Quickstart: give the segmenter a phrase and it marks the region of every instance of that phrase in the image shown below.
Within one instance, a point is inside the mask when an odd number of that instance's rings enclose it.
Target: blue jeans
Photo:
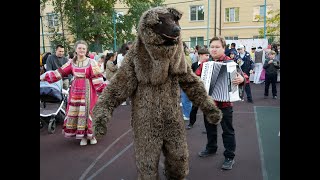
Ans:
[[[184,90],[181,90],[181,100],[183,107],[182,106],[183,114],[184,116],[188,118],[190,118],[190,114],[192,106],[192,102],[188,99],[187,95],[182,91]]]

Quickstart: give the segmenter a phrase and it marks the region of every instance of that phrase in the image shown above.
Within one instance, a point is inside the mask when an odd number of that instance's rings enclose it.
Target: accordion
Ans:
[[[226,102],[231,102],[240,101],[242,97],[240,97],[242,92],[239,90],[239,86],[232,83],[232,81],[237,75],[237,65],[238,64],[233,61],[225,62],[220,62],[210,61],[204,63],[202,68],[201,79],[203,81],[205,88],[208,93],[208,95],[212,97],[215,101]]]

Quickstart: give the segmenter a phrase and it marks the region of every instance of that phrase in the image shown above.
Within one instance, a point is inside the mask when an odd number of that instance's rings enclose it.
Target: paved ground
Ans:
[[[280,123],[279,117],[280,103],[280,83],[277,83],[278,95],[278,99],[263,99],[263,94],[264,84],[259,85],[251,84],[254,103],[240,102],[235,103],[234,108],[234,123],[236,134],[237,147],[235,159],[236,163],[231,171],[222,171],[220,168],[224,158],[222,141],[220,135],[218,141],[219,146],[217,155],[206,158],[200,158],[196,154],[205,147],[206,141],[206,135],[202,133],[204,126],[202,112],[198,112],[198,119],[193,129],[187,131],[187,138],[190,156],[190,172],[186,179],[191,180],[227,180],[275,180],[279,179],[279,139],[278,134]],[[40,180],[74,180],[83,179],[106,180],[136,180],[137,176],[133,152],[132,137],[132,133],[130,125],[130,106],[120,106],[115,110],[113,118],[109,126],[109,133],[95,145],[88,145],[84,147],[80,147],[79,140],[64,138],[61,132],[61,125],[58,125],[56,132],[50,135],[45,128],[40,130]],[[162,172],[163,164],[161,161],[159,167],[159,172]],[[160,179],[164,179],[163,174]],[[221,135],[221,127],[219,131]]]

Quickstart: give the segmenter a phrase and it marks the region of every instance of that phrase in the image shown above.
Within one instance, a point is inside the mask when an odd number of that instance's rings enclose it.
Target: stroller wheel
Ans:
[[[48,132],[52,134],[55,132],[56,126],[56,122],[54,118],[50,119],[50,121],[48,127]]]
[[[61,111],[59,111],[57,115],[55,117],[56,121],[59,123],[63,122],[65,117],[65,114]]]
[[[43,124],[40,119],[40,129],[42,129],[44,125]]]

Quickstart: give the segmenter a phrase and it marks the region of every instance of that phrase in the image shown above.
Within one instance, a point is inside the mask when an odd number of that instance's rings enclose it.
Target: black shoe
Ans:
[[[264,96],[264,99],[267,99],[268,97],[269,96]]]
[[[192,126],[194,125],[190,125],[190,124],[186,126],[186,129],[189,130],[194,127]]]
[[[247,101],[250,103],[253,103],[253,100],[252,99]]]
[[[207,134],[206,130],[204,130],[203,129],[202,134]]]
[[[273,96],[273,99],[277,99],[277,96]]]
[[[221,168],[225,170],[231,170],[235,162],[234,159],[228,158],[226,158]]]
[[[207,149],[204,150],[198,153],[199,157],[206,157],[216,154],[216,152],[212,152],[207,150]]]

